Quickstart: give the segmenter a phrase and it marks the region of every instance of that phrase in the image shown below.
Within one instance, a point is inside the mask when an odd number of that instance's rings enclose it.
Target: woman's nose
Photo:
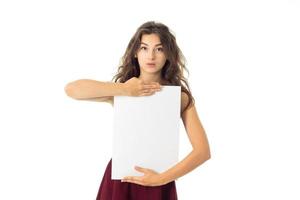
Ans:
[[[148,54],[148,58],[152,59],[155,58],[155,52],[153,51],[149,51]]]

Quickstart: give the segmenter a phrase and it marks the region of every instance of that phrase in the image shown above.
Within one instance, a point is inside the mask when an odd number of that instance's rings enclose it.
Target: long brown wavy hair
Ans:
[[[153,21],[148,21],[140,26],[136,31],[136,32],[131,39],[124,54],[121,59],[117,74],[112,78],[112,81],[121,83],[125,83],[125,82],[133,77],[140,77],[140,67],[137,58],[134,56],[137,52],[139,48],[141,43],[141,39],[143,34],[151,34],[153,33],[158,35],[161,41],[164,51],[167,60],[161,71],[161,78],[165,81],[167,85],[181,86],[181,91],[188,95],[188,103],[181,113],[182,114],[188,107],[193,105],[195,101],[193,97],[187,80],[184,76],[184,69],[189,76],[189,72],[185,65],[186,60],[180,49],[177,44],[175,36],[172,34],[167,26],[161,23]]]

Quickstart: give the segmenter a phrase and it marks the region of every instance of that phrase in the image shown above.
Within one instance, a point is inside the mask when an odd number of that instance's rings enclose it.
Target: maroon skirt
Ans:
[[[107,166],[99,188],[96,200],[177,200],[177,196],[175,180],[164,185],[158,186],[145,186],[133,183],[125,182],[121,182],[121,180],[111,180],[111,172],[112,158]]]

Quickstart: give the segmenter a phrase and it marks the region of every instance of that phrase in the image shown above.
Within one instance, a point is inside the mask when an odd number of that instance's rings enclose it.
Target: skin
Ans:
[[[162,173],[158,173],[151,169],[135,166],[135,170],[143,173],[143,176],[126,176],[120,181],[133,183],[145,186],[158,186],[166,184],[188,173],[209,159],[210,159],[210,150],[208,141],[204,130],[197,113],[195,105],[193,105],[183,113],[181,117],[190,142],[193,148],[191,152],[183,159],[174,166]],[[141,37],[141,42],[146,44],[141,44],[140,48],[136,55],[140,66],[140,74],[139,78],[147,83],[156,82],[163,84],[164,80],[162,80],[160,72],[166,61],[166,57],[161,46],[155,46],[160,44],[160,38],[155,34],[146,34]],[[188,104],[188,96],[182,92],[181,95],[181,111]],[[146,63],[155,61],[155,67],[151,68],[147,67]]]

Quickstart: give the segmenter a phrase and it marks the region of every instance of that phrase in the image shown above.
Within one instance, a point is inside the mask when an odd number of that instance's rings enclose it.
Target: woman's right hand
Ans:
[[[127,96],[148,96],[153,94],[156,92],[161,90],[161,85],[157,82],[145,83],[141,80],[136,77],[132,77],[132,78],[128,80],[124,83],[124,87],[126,91]]]

